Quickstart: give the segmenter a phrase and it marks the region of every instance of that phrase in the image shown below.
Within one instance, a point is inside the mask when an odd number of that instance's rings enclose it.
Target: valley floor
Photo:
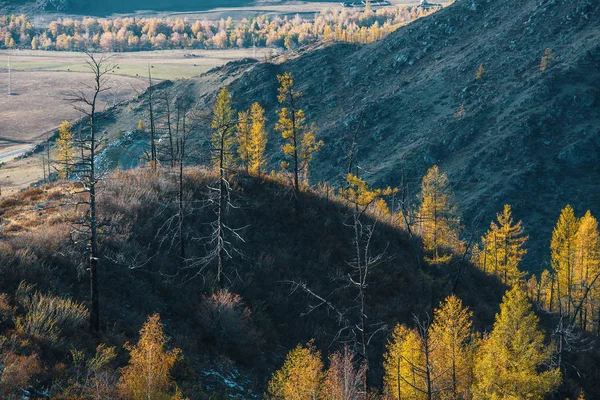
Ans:
[[[47,134],[57,127],[61,121],[78,119],[80,115],[67,100],[71,91],[81,87],[82,83],[88,81],[83,53],[23,50],[0,51],[1,68],[0,73],[0,137],[0,163],[0,186],[5,194],[26,187],[42,178],[41,157],[35,157],[23,160],[11,160],[46,139]],[[109,106],[127,100],[144,91],[147,86],[147,75],[149,65],[154,80],[186,78],[199,75],[213,68],[232,61],[248,57],[262,58],[266,55],[277,53],[272,49],[241,49],[237,50],[175,50],[117,53],[112,54],[117,67],[111,79],[111,89],[102,101]],[[12,96],[5,95],[8,91],[8,71],[5,66],[10,55]]]

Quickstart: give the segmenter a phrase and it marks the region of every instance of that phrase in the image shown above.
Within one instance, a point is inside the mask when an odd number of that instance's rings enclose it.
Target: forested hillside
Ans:
[[[358,130],[359,161],[369,173],[372,181],[380,185],[399,186],[404,179],[414,197],[418,192],[418,180],[432,164],[437,163],[451,178],[465,225],[469,230],[474,224],[482,234],[487,224],[508,200],[516,216],[523,220],[526,233],[536,233],[525,261],[528,269],[538,271],[549,257],[547,247],[559,210],[570,203],[580,215],[588,208],[597,216],[599,187],[593,177],[598,174],[600,149],[598,126],[600,114],[600,46],[598,25],[590,22],[600,18],[600,5],[586,0],[537,1],[496,0],[492,1],[460,1],[432,15],[400,29],[379,42],[364,46],[338,44],[301,51],[286,62],[246,64],[228,66],[183,84],[194,88],[200,107],[209,108],[221,81],[228,84],[237,109],[247,109],[255,100],[265,107],[268,127],[272,129],[276,120],[276,75],[286,71],[292,72],[298,87],[304,94],[302,106],[318,134],[327,144],[316,157],[312,173],[313,181],[339,182],[344,176],[349,139]],[[120,129],[132,129],[142,114],[117,120]],[[271,165],[278,166],[280,159],[274,159]],[[276,138],[270,144],[277,149]]]
[[[188,80],[154,82],[148,65],[148,89],[129,102],[105,105],[100,95],[108,91],[118,67],[108,55],[86,54],[91,78],[66,97],[83,116],[79,121],[64,121],[50,140],[31,151],[41,156],[46,181],[0,201],[0,398],[103,399],[267,399],[271,400],[592,399],[600,392],[600,233],[595,215],[600,215],[600,26],[600,4],[586,0],[458,0],[452,5],[366,45],[320,41],[271,59],[237,61]]]

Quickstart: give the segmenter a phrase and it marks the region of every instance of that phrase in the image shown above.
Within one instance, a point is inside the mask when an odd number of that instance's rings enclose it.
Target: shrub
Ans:
[[[34,290],[35,287],[22,282],[17,290],[16,299],[19,304],[25,311],[25,315],[16,319],[15,324],[19,330],[30,335],[38,336],[53,341],[57,341],[61,333],[65,331],[72,331],[85,325],[89,316],[89,312],[85,306],[70,299],[66,299],[42,294]]]
[[[17,398],[21,398],[22,391],[28,384],[32,376],[40,371],[40,367],[38,358],[35,354],[31,355],[18,355],[11,352],[7,352],[1,357],[3,368],[0,375],[0,398],[4,399]]]
[[[260,340],[259,334],[256,329],[252,320],[252,314],[249,308],[245,306],[240,295],[232,293],[226,290],[220,290],[209,297],[204,296],[200,311],[201,323],[206,336],[224,350],[228,350],[242,357],[247,356],[249,352],[256,351]]]

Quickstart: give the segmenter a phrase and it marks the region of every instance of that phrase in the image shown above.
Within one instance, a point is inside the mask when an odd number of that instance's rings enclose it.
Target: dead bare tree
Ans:
[[[158,164],[157,154],[156,147],[156,138],[154,113],[153,100],[153,84],[150,65],[148,65],[148,82],[149,84],[147,92],[148,94],[148,101],[150,124],[150,145],[151,149],[150,160],[151,167],[153,171],[156,171]]]
[[[108,85],[109,75],[116,67],[109,56],[103,55],[98,56],[90,52],[84,52],[87,58],[86,63],[88,69],[93,75],[93,84],[82,84],[82,88],[72,91],[67,99],[84,117],[82,123],[87,125],[87,134],[83,132],[75,140],[76,145],[80,150],[80,158],[77,162],[76,174],[82,187],[82,193],[87,194],[86,199],[77,202],[77,205],[87,205],[86,215],[76,228],[76,232],[87,242],[89,253],[90,299],[91,306],[90,315],[90,324],[92,329],[98,333],[100,326],[98,271],[99,258],[98,247],[97,185],[100,179],[95,162],[96,157],[101,141],[98,133],[97,121],[100,108],[100,96],[111,89]]]

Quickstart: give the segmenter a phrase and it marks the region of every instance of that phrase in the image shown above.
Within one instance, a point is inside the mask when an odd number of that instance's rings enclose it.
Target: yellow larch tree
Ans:
[[[275,129],[281,133],[282,137],[286,142],[282,149],[285,156],[290,158],[293,165],[293,169],[294,187],[297,192],[300,188],[300,175],[304,175],[305,181],[308,176],[308,165],[312,159],[313,153],[319,150],[323,146],[323,142],[316,140],[313,130],[307,127],[305,113],[299,108],[298,101],[302,93],[294,89],[294,83],[292,74],[287,72],[282,75],[276,76],[280,85],[278,92],[278,100],[283,106],[279,112],[279,119],[276,125]],[[283,162],[282,168],[287,169],[289,162]]]
[[[504,296],[491,333],[484,340],[476,355],[474,368],[475,374],[475,382],[473,386],[474,398],[481,399],[489,399],[522,400],[526,399],[537,400],[554,391],[561,384],[561,374],[558,368],[545,368],[550,362],[552,354],[552,348],[544,343],[544,334],[538,327],[539,319],[534,313],[525,293],[518,285],[514,285]]]
[[[580,327],[584,330],[588,328],[588,323],[592,323],[597,320],[597,315],[593,315],[598,308],[598,301],[600,285],[599,275],[600,273],[600,239],[598,229],[598,222],[588,209],[584,216],[579,220],[579,225],[576,237],[576,256],[575,269],[573,279],[574,288],[572,292],[574,303],[573,319],[579,321]]]
[[[250,160],[249,148],[251,125],[251,123],[249,115],[249,111],[242,111],[238,113],[238,120],[236,128],[236,135],[238,144],[237,151],[240,158],[243,166],[247,173],[249,170],[249,158]]]
[[[266,163],[265,151],[267,143],[267,134],[265,128],[266,118],[264,115],[264,109],[256,102],[251,105],[250,114],[251,125],[249,139],[247,144],[249,157],[248,159],[249,167],[249,173],[253,176],[260,176],[263,169]]]
[[[59,179],[67,179],[72,171],[75,163],[75,155],[72,128],[72,124],[65,120],[60,123],[58,130],[57,146],[58,150],[57,159],[59,165],[58,170]]]
[[[448,262],[452,256],[451,251],[461,251],[463,246],[459,238],[460,228],[460,219],[457,215],[456,207],[453,203],[451,190],[448,184],[448,179],[445,173],[439,171],[438,165],[433,165],[422,179],[421,192],[421,203],[419,211],[419,217],[421,225],[421,232],[425,249],[429,254],[427,260],[432,263],[437,264]]]
[[[386,392],[394,399],[427,400],[427,389],[423,380],[423,374],[425,363],[425,358],[422,349],[422,341],[417,331],[398,324],[394,329],[391,337],[386,347],[386,352],[384,355],[384,380]]]
[[[568,204],[561,212],[559,219],[552,233],[551,248],[551,267],[555,271],[557,278],[557,288],[556,292],[557,304],[560,314],[570,316],[573,309],[573,292],[574,274],[577,252],[577,234],[579,227],[579,222],[575,215],[572,207]]]
[[[268,389],[267,398],[274,400],[314,400],[318,398],[321,386],[323,366],[320,353],[315,347],[312,340],[304,346],[299,345],[287,354],[286,359],[282,368],[274,373],[268,385]]]
[[[431,327],[431,341],[435,344],[432,354],[438,381],[437,385],[441,391],[437,396],[441,399],[450,399],[455,400],[469,398],[471,384],[473,379],[472,362],[473,358],[472,337],[472,312],[462,305],[462,301],[454,295],[450,295],[441,303],[439,308],[434,311],[434,321]]]
[[[171,376],[172,368],[180,356],[180,349],[165,350],[167,340],[163,332],[163,326],[157,313],[147,319],[140,332],[140,339],[136,345],[125,345],[126,349],[130,351],[130,360],[127,366],[122,369],[119,384],[119,391],[124,398],[131,400],[164,400],[171,399],[173,394],[177,392],[177,388]]]
[[[233,156],[233,146],[235,142],[235,135],[234,135],[236,123],[233,110],[231,106],[231,95],[227,88],[223,87],[217,96],[213,112],[213,119],[212,124],[213,134],[211,139],[212,161],[216,171],[223,175],[232,166]]]
[[[482,245],[484,253],[483,266],[483,270],[491,272],[500,277],[504,284],[514,284],[520,281],[524,275],[518,268],[519,264],[527,251],[524,246],[529,237],[524,234],[521,220],[514,224],[510,205],[506,204],[503,209],[503,212],[497,214],[497,223],[492,222],[488,231],[482,238]]]

